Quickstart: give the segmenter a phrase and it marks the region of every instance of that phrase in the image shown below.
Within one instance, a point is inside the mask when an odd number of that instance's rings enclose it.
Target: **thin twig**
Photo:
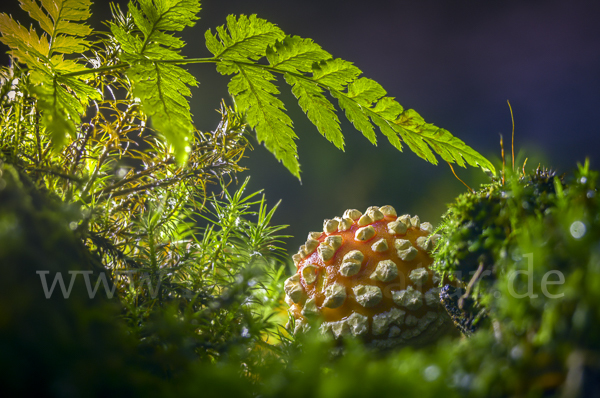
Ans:
[[[458,305],[461,310],[464,309],[464,302],[470,295],[473,288],[478,281],[484,269],[484,265],[481,261],[475,273],[469,282],[465,290],[465,293],[459,298]]]
[[[103,199],[109,197],[115,198],[116,197],[124,196],[129,194],[151,189],[173,185],[173,184],[196,175],[207,172],[217,170],[222,166],[218,165],[219,166],[208,166],[203,168],[190,171],[181,175],[166,179],[160,181],[126,189],[112,193],[102,193],[97,199]]]
[[[511,143],[512,151],[512,168],[514,172],[515,164],[514,145],[514,138],[515,126],[513,112],[512,108],[509,101],[507,100],[508,105],[510,110],[512,123],[512,145]]]
[[[93,193],[94,196],[99,195],[103,195],[120,187],[126,184],[134,181],[163,167],[165,167],[168,162],[157,164],[149,168],[141,171],[128,178],[124,178],[110,186],[101,189]]]
[[[83,181],[79,178],[72,175],[53,170],[49,169],[37,168],[32,168],[28,170],[37,172],[41,172],[54,175],[70,180],[80,183]]]
[[[42,156],[41,140],[39,132],[39,113],[36,106],[36,112],[35,119],[36,117],[35,126],[36,142],[37,146],[38,156],[38,164],[41,164]]]
[[[474,190],[468,186],[465,182],[458,177],[450,162],[447,162],[453,173],[456,178],[472,192],[472,193],[476,191]]]
[[[70,172],[73,174],[75,171],[78,165],[86,146],[89,139],[92,131],[95,127],[90,126],[87,130],[86,134],[82,143],[79,150],[76,152],[77,154],[75,159],[72,164]]]
[[[505,156],[503,142],[503,137],[501,133],[500,136],[500,143],[501,149],[502,165],[502,184],[504,187],[505,181]]]

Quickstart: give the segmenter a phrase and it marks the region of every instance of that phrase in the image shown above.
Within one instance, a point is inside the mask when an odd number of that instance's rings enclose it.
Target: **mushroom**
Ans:
[[[429,268],[433,261],[429,254],[438,239],[430,223],[421,222],[418,216],[398,215],[392,206],[371,206],[363,213],[355,209],[346,210],[341,217],[325,220],[322,232],[310,232],[307,243],[293,257],[298,271],[286,281],[287,302],[290,306],[290,312],[296,320],[297,331],[307,330],[308,318],[319,319],[321,333],[331,333],[335,339],[347,334],[358,337],[371,346],[381,348],[410,345],[422,345],[433,342],[440,336],[453,329],[451,320],[439,300],[438,276]]]

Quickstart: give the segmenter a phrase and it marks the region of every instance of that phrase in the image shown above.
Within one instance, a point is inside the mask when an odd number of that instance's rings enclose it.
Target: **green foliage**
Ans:
[[[3,394],[7,396],[64,396],[65,392],[81,396],[116,396],[146,394],[161,390],[160,380],[145,369],[151,361],[143,360],[137,347],[138,343],[129,333],[124,323],[119,321],[121,308],[115,300],[108,300],[106,295],[99,294],[90,300],[80,274],[70,290],[69,300],[62,297],[57,286],[54,295],[47,299],[41,286],[39,272],[45,272],[49,287],[58,273],[62,273],[67,287],[71,276],[68,272],[88,272],[94,279],[105,269],[99,258],[91,254],[69,227],[69,223],[81,215],[76,206],[63,203],[40,192],[26,175],[17,169],[0,161],[0,260],[3,276],[0,280],[0,306],[2,313],[0,324],[0,349],[3,353],[0,365],[3,381]]]
[[[462,194],[451,204],[439,230],[445,237],[445,243],[439,245],[436,252],[436,268],[441,272],[465,281],[479,271],[485,274],[477,278],[484,283],[493,282],[498,274],[503,273],[507,261],[511,261],[508,255],[511,246],[520,239],[524,220],[531,217],[537,220],[543,219],[557,210],[555,184],[562,184],[562,179],[553,172],[539,168],[527,175],[519,175],[511,172],[504,182],[498,178],[478,191]]]
[[[153,211],[143,214],[130,231],[136,242],[122,260],[116,259],[110,266],[124,302],[128,308],[126,319],[131,329],[149,350],[158,350],[155,354],[179,357],[180,342],[173,342],[172,346],[161,348],[170,338],[170,329],[179,329],[192,347],[195,358],[214,361],[226,356],[247,364],[249,373],[255,365],[253,357],[259,355],[255,352],[273,333],[275,329],[270,318],[280,304],[280,287],[283,267],[279,259],[281,250],[278,246],[282,237],[275,234],[285,226],[269,226],[270,220],[276,207],[268,211],[264,199],[253,200],[258,193],[243,196],[247,180],[234,195],[225,192],[225,202],[211,198],[214,218],[204,214],[209,223],[204,229],[185,222],[191,213],[183,211],[177,216],[173,216],[173,208],[165,191],[162,202],[150,207]],[[274,296],[270,309],[262,307],[264,297]],[[175,365],[169,374],[182,371]],[[168,316],[177,316],[179,321],[168,320]]]
[[[497,179],[475,191],[462,194],[450,206],[438,230],[444,236],[444,240],[436,248],[434,268],[451,279],[459,282],[458,290],[453,286],[445,286],[442,292],[442,299],[449,312],[462,332],[469,335],[486,320],[488,311],[482,303],[493,299],[490,293],[482,295],[497,283],[498,276],[503,274],[512,266],[514,259],[508,254],[522,238],[523,221],[533,216],[536,220],[543,219],[551,212],[556,211],[555,182],[560,183],[561,179],[552,172],[539,168],[529,175],[518,175],[511,171],[505,181]],[[463,295],[460,289],[461,287],[467,288]]]
[[[129,64],[127,75],[133,84],[133,94],[141,103],[144,113],[152,118],[154,127],[165,136],[167,142],[174,146],[176,157],[180,163],[186,160],[190,148],[187,144],[192,135],[193,129],[189,104],[185,97],[191,94],[188,86],[197,86],[197,80],[184,69],[176,65],[163,62],[183,59],[179,51],[186,43],[166,32],[173,31],[180,31],[195,24],[196,15],[200,10],[199,1],[163,1],[141,0],[138,7],[132,1],[128,7],[137,31],[111,22],[111,31],[122,50],[121,59]]]
[[[47,191],[51,199],[73,204],[75,211],[62,225],[84,243],[86,252],[98,262],[109,284],[116,289],[113,294],[122,307],[117,318],[135,343],[123,343],[139,347],[146,359],[144,363],[156,377],[173,377],[184,372],[192,358],[213,361],[223,356],[244,358],[250,370],[259,349],[274,331],[269,308],[256,306],[256,300],[267,298],[274,310],[281,305],[279,285],[283,272],[277,231],[282,228],[269,225],[274,209],[267,210],[265,202],[242,197],[245,182],[236,195],[226,196],[229,201],[224,204],[212,199],[220,213],[202,229],[195,225],[199,218],[209,216],[205,207],[213,183],[225,190],[227,177],[242,169],[237,163],[241,159],[248,144],[244,135],[245,125],[239,115],[224,105],[221,109],[222,121],[213,132],[194,132],[186,142],[190,149],[187,163],[179,165],[168,146],[157,136],[145,133],[146,116],[135,96],[131,80],[118,72],[101,74],[94,82],[96,90],[108,94],[96,103],[96,113],[78,127],[75,139],[68,145],[53,152],[51,138],[39,132],[37,109],[39,102],[28,84],[28,69],[2,68],[0,135],[1,160],[32,180],[33,190]],[[91,61],[100,65],[114,63],[112,42],[101,42]],[[103,285],[92,284],[101,294]],[[64,273],[73,269],[61,268]]]
[[[44,32],[39,37],[33,27],[28,30],[6,14],[0,14],[0,23],[1,41],[10,47],[10,54],[30,69],[29,82],[32,86],[31,91],[38,100],[37,105],[42,117],[42,125],[59,147],[67,142],[67,136],[75,136],[77,127],[81,124],[81,116],[85,113],[90,100],[100,99],[100,94],[80,76],[69,76],[69,74],[85,72],[87,68],[80,62],[63,58],[65,54],[81,53],[91,45],[87,38],[92,32],[90,27],[80,22],[89,19],[90,1],[69,0],[59,1],[42,1],[42,8],[33,0],[21,2],[22,7],[31,17],[37,21]]]
[[[275,25],[255,16],[229,16],[225,25],[216,28],[216,34],[206,31],[206,46],[214,57],[193,59],[183,57],[180,52],[185,43],[172,34],[194,25],[201,7],[198,0],[146,0],[130,1],[126,15],[114,7],[115,19],[109,23],[111,34],[97,43],[106,49],[99,51],[89,40],[92,30],[81,22],[89,18],[89,1],[67,0],[60,2],[42,1],[41,8],[35,0],[22,1],[22,6],[45,32],[40,35],[32,27],[29,31],[5,14],[0,15],[1,40],[10,47],[12,56],[30,70],[27,74],[36,103],[36,112],[42,112],[41,126],[58,149],[68,143],[68,138],[74,139],[90,102],[105,100],[106,92],[99,89],[95,79],[87,80],[86,76],[100,77],[118,75],[132,86],[132,98],[140,103],[143,116],[151,118],[153,127],[172,149],[179,164],[183,164],[189,156],[194,128],[188,100],[191,86],[197,86],[197,79],[179,65],[190,63],[215,63],[220,74],[233,75],[228,87],[236,105],[236,111],[245,116],[248,125],[256,131],[258,142],[262,143],[298,178],[300,173],[293,123],[280,99],[275,74],[281,74],[290,86],[302,109],[321,134],[341,150],[344,146],[344,139],[334,105],[323,93],[328,92],[338,103],[348,119],[374,145],[377,141],[375,125],[400,152],[403,141],[420,157],[434,164],[438,162],[435,153],[445,161],[463,166],[467,164],[494,171],[492,164],[449,132],[425,122],[413,109],[406,110],[375,81],[360,76],[362,72],[350,62],[334,58],[311,40],[287,35]],[[64,54],[80,53],[89,48],[96,54],[103,52],[102,59],[90,59],[88,65],[76,59],[65,59]]]
[[[454,301],[463,300],[462,316],[468,320],[469,333],[478,328],[472,347],[473,358],[458,365],[475,376],[470,388],[474,389],[474,396],[512,396],[516,395],[539,396],[594,396],[600,392],[597,380],[600,368],[595,358],[600,348],[600,341],[594,331],[600,326],[600,312],[595,304],[599,298],[600,274],[598,267],[600,255],[600,199],[598,195],[598,172],[590,170],[588,161],[570,177],[561,177],[540,168],[529,174],[509,173],[504,184],[496,181],[477,192],[464,194],[452,204],[441,228],[442,236],[435,255],[437,267],[455,278],[456,283],[466,289],[455,294]],[[474,314],[483,308],[490,322],[478,322]],[[487,345],[493,347],[490,354],[484,353]]]
[[[256,129],[259,142],[264,141],[266,146],[295,175],[300,176],[294,141],[296,136],[292,129],[292,121],[285,115],[283,103],[275,97],[280,92],[272,82],[275,78],[274,73],[283,74],[303,110],[322,135],[342,150],[344,142],[338,119],[334,112],[334,105],[322,94],[325,89],[335,98],[348,119],[373,145],[377,142],[374,126],[378,127],[394,147],[402,151],[402,140],[420,157],[437,165],[436,152],[445,161],[459,164],[464,167],[465,163],[494,171],[492,164],[447,131],[426,123],[413,109],[405,110],[375,81],[359,76],[362,72],[350,62],[334,58],[309,39],[303,39],[296,36],[287,36],[277,27],[260,18],[241,16],[237,19],[231,15],[227,20],[227,27],[221,25],[214,36],[209,30],[205,35],[207,47],[218,61],[217,70],[224,75],[235,74],[229,85],[229,91],[234,96],[238,108],[247,115],[249,125]],[[268,60],[268,66],[256,62],[264,57]]]
[[[276,75],[281,74],[306,114],[324,137],[343,150],[344,140],[335,108],[326,95],[335,98],[348,119],[374,144],[377,127],[398,150],[405,144],[422,158],[435,163],[437,154],[446,161],[494,170],[490,163],[451,134],[424,121],[414,110],[406,110],[350,62],[334,58],[311,40],[285,35],[278,27],[255,16],[228,17],[227,24],[205,35],[211,58],[190,59],[180,56],[184,43],[172,34],[194,24],[200,2],[187,0],[132,1],[126,15],[115,8],[110,32],[95,36],[85,22],[89,16],[89,1],[22,1],[22,6],[43,30],[27,29],[3,13],[0,17],[0,32],[16,63],[0,69],[0,259],[4,274],[0,281],[0,371],[6,378],[2,390],[16,396],[289,396],[391,396],[419,397],[598,396],[600,344],[596,331],[600,326],[600,202],[597,173],[584,164],[569,179],[541,170],[522,175],[510,174],[456,200],[438,230],[442,235],[436,253],[437,266],[459,291],[444,302],[456,309],[455,320],[470,338],[444,340],[423,349],[383,353],[369,352],[356,340],[330,341],[315,329],[295,338],[282,325],[286,317],[281,285],[290,262],[282,248],[282,226],[272,225],[273,212],[259,192],[246,194],[248,180],[231,189],[247,145],[246,122],[293,174],[299,175],[293,126],[278,95]],[[221,123],[212,131],[199,132],[193,126],[187,97],[196,80],[181,65],[192,62],[215,63],[220,74],[233,75],[229,87],[237,107],[221,106]],[[38,271],[49,271],[48,279],[74,272],[92,279],[74,279],[71,299],[64,299],[57,284],[52,297],[46,299]],[[560,273],[565,282],[548,286],[548,274],[555,283]],[[146,126],[149,117],[155,133]]]
[[[186,72],[174,64],[152,61],[175,57],[182,43],[164,31],[177,31],[194,22],[196,3],[140,2],[139,9],[125,16],[116,9],[112,29],[130,42],[122,43],[108,34],[92,44],[86,62],[95,66],[95,79],[85,82],[81,61],[67,60],[55,71],[40,58],[9,41],[18,63],[0,69],[0,161],[30,182],[32,192],[43,197],[43,203],[64,202],[73,208],[69,215],[55,214],[63,231],[95,265],[89,300],[102,295],[113,300],[113,309],[101,315],[110,318],[94,320],[108,327],[114,321],[128,338],[101,334],[116,346],[107,350],[106,355],[140,358],[123,377],[138,378],[144,387],[130,387],[138,393],[154,390],[153,381],[183,376],[195,360],[206,364],[227,359],[245,363],[247,374],[273,350],[271,343],[282,338],[274,324],[281,311],[281,281],[285,271],[278,226],[269,225],[274,211],[255,195],[243,196],[247,181],[231,196],[226,191],[227,182],[241,167],[237,165],[248,145],[242,115],[223,105],[221,109],[222,120],[214,131],[200,132],[190,128],[185,138],[175,140],[185,145],[186,163],[179,162],[171,146],[145,126],[149,115],[154,115],[153,127],[163,115],[147,110],[155,105],[178,118],[190,109],[183,96]],[[37,84],[36,72],[53,74],[57,95],[80,117],[88,110],[73,100],[81,91],[77,83],[94,92],[92,114],[73,122],[69,114],[61,123],[70,123],[72,136],[59,147],[44,120],[48,86]],[[68,354],[67,365],[44,377],[43,389],[62,377],[82,358]],[[71,20],[88,18],[86,13],[67,2],[56,5]],[[62,309],[73,319],[94,316],[69,305]],[[52,273],[79,270],[74,260],[65,260],[63,265],[52,268]],[[14,220],[6,215],[9,228],[30,228],[26,218]],[[21,257],[3,257],[1,262],[19,268],[25,266]],[[51,232],[46,240],[34,236],[30,244],[57,242],[62,238]],[[38,274],[27,279],[28,286],[41,292]],[[65,334],[50,333],[48,339],[65,339],[76,330],[65,328]],[[84,282],[79,280],[77,300],[87,300]],[[35,366],[48,367],[48,360],[33,355]],[[26,238],[14,244],[19,251],[28,252]],[[41,19],[35,3],[27,3],[36,19]],[[72,387],[83,395],[94,395],[78,384]],[[206,207],[208,198],[215,209],[214,219]],[[156,68],[158,75],[143,72],[148,65]],[[4,15],[2,21],[9,25],[15,21]],[[46,257],[64,258],[50,250]],[[123,58],[129,59],[126,72],[122,68]],[[162,82],[134,78],[143,75]],[[41,72],[29,63],[39,61]],[[46,8],[51,20],[54,10]],[[6,183],[0,178],[0,192]],[[54,208],[42,209],[53,215]],[[196,225],[204,218],[203,229]],[[117,383],[124,379],[111,375]],[[66,65],[79,65],[66,71]],[[59,32],[65,28],[57,22]],[[217,200],[221,192],[225,201]],[[177,83],[167,81],[177,77]]]

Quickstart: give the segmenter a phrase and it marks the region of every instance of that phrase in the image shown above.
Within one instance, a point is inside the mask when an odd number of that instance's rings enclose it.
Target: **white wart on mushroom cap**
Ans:
[[[305,328],[307,318],[317,317],[322,321],[320,329],[323,333],[330,333],[337,338],[343,335],[352,335],[360,337],[373,346],[383,347],[412,344],[422,344],[432,341],[444,332],[451,323],[445,311],[439,302],[438,278],[429,268],[433,260],[429,254],[439,237],[433,234],[432,224],[420,220],[418,216],[398,215],[392,206],[371,206],[364,213],[350,208],[341,216],[324,221],[322,232],[310,232],[307,242],[293,258],[299,272],[286,281],[287,301],[300,329]]]

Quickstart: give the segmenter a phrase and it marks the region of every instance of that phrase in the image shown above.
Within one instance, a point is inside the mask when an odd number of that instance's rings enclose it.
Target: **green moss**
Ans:
[[[469,355],[476,358],[471,366],[467,360],[458,366],[473,369],[473,388],[481,393],[474,396],[557,395],[562,390],[570,392],[566,396],[592,396],[600,391],[595,377],[600,373],[600,364],[597,360],[600,339],[595,331],[600,327],[600,311],[597,305],[600,294],[600,203],[598,195],[598,173],[590,170],[587,162],[571,176],[562,178],[539,168],[530,175],[508,177],[504,185],[497,181],[477,192],[464,194],[451,205],[441,228],[443,236],[435,254],[438,269],[456,278],[454,283],[464,288],[461,292],[447,298],[446,304],[459,328],[467,335],[475,335],[469,342]],[[476,276],[473,272],[481,264],[485,272]],[[480,336],[489,336],[489,346],[479,346],[486,338]],[[501,365],[506,358],[512,358],[511,365]],[[444,290],[451,292],[454,287],[447,285]],[[502,369],[509,369],[505,376]]]

